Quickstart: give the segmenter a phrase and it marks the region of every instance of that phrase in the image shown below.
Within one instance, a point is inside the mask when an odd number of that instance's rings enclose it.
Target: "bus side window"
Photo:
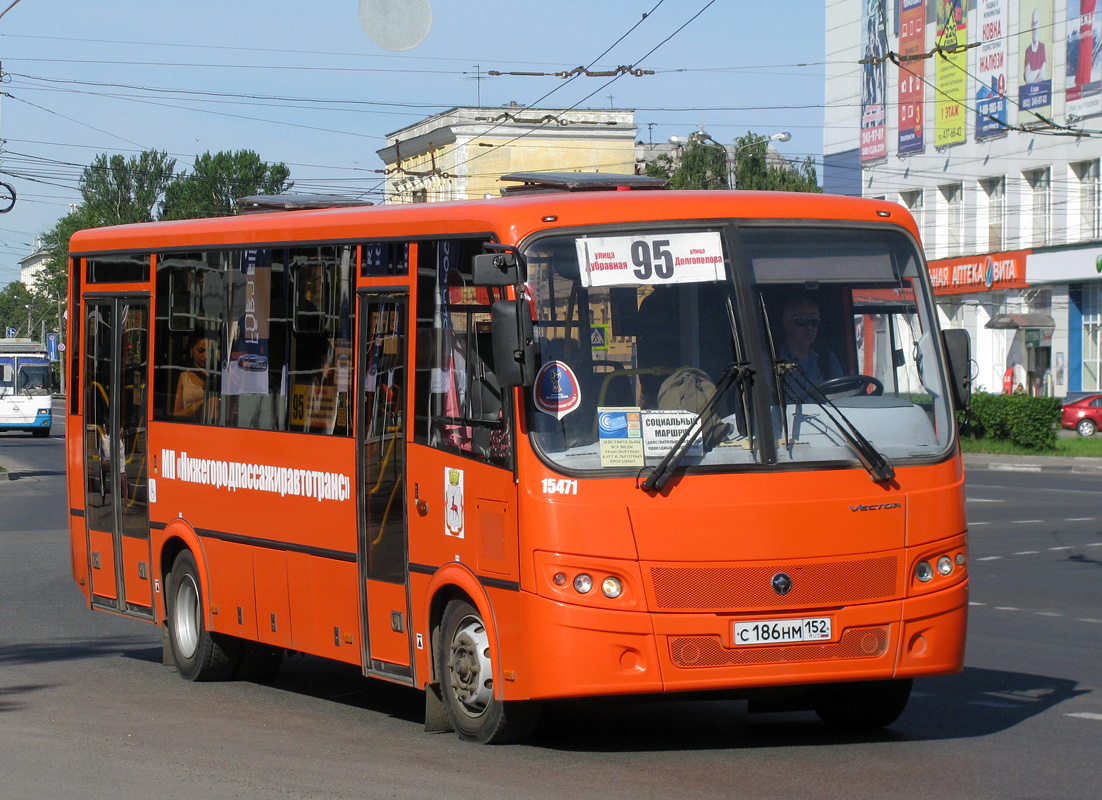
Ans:
[[[511,407],[494,371],[490,323],[492,302],[504,296],[501,292],[471,285],[471,258],[482,251],[481,240],[460,240],[421,243],[418,250],[417,340],[414,441],[503,466],[512,465]]]

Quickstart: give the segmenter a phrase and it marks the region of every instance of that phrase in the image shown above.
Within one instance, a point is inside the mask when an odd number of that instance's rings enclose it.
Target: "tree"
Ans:
[[[735,164],[735,188],[748,190],[821,192],[817,179],[814,161],[810,156],[798,164],[792,164],[786,160],[783,166],[769,165],[768,154],[769,138],[748,132],[745,136],[738,138],[733,149]]]
[[[15,328],[20,336],[30,336],[27,330],[28,310],[27,306],[31,305],[32,295],[21,281],[12,281],[0,291],[0,325],[3,329],[0,333],[4,332],[8,328]],[[33,307],[31,316],[33,329]]]
[[[163,152],[149,150],[127,159],[121,155],[99,154],[84,171],[80,180],[81,208],[89,227],[153,221],[158,218],[163,196],[168,185],[173,180],[176,161]]]
[[[728,167],[727,154],[722,145],[702,139],[694,134],[680,150],[680,158],[676,160],[668,154],[659,154],[646,168],[646,174],[653,177],[661,177],[670,180],[670,189],[729,189],[727,171]]]
[[[182,173],[168,186],[162,219],[180,219],[231,215],[236,213],[236,200],[242,197],[260,194],[280,194],[290,189],[293,183],[289,181],[290,170],[283,162],[267,164],[252,150],[241,150],[233,152],[222,151],[213,155],[208,152],[196,158],[190,174]]]

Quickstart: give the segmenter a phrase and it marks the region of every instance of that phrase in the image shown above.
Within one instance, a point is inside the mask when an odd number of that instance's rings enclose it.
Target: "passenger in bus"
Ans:
[[[196,421],[208,421],[214,418],[217,411],[218,397],[210,395],[210,368],[215,346],[213,338],[205,332],[198,331],[189,336],[186,351],[192,364],[180,376],[177,385],[173,410],[173,418]]]
[[[781,361],[795,361],[802,375],[811,383],[817,386],[824,382],[843,375],[841,364],[833,352],[824,348],[815,348],[814,344],[821,324],[820,312],[816,303],[806,295],[798,295],[788,300],[783,306],[782,317],[785,340],[777,353]],[[813,399],[800,380],[789,373],[785,378],[784,387],[786,402],[802,403]]]

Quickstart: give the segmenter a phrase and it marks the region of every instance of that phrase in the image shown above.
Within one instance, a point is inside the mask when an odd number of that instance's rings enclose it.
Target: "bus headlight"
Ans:
[[[604,595],[608,598],[613,599],[619,597],[623,590],[622,582],[619,578],[612,576],[605,578],[602,583],[601,588]]]
[[[915,577],[922,583],[928,582],[934,577],[934,571],[932,565],[927,561],[924,560],[917,563],[915,567]]]
[[[581,573],[574,578],[573,585],[576,591],[582,594],[588,593],[593,587],[593,581],[591,576],[585,573]]]
[[[937,570],[940,575],[947,576],[953,572],[954,567],[952,559],[946,555],[939,558],[937,564]]]

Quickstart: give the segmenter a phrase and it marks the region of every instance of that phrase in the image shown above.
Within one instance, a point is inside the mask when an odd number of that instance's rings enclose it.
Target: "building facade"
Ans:
[[[1099,176],[1102,153],[1102,3],[1097,0],[826,0],[826,61],[824,157],[824,190],[895,200],[910,210],[920,228],[944,322],[971,332],[977,368],[976,385],[992,392],[1022,390],[1056,397],[1102,389],[1102,213]]]
[[[518,172],[579,171],[635,174],[636,127],[632,110],[541,109],[510,106],[489,108],[469,107],[454,108],[388,135],[388,146],[377,152],[386,167],[386,202],[426,202],[498,196],[502,188],[509,184],[500,180],[501,175]]]

